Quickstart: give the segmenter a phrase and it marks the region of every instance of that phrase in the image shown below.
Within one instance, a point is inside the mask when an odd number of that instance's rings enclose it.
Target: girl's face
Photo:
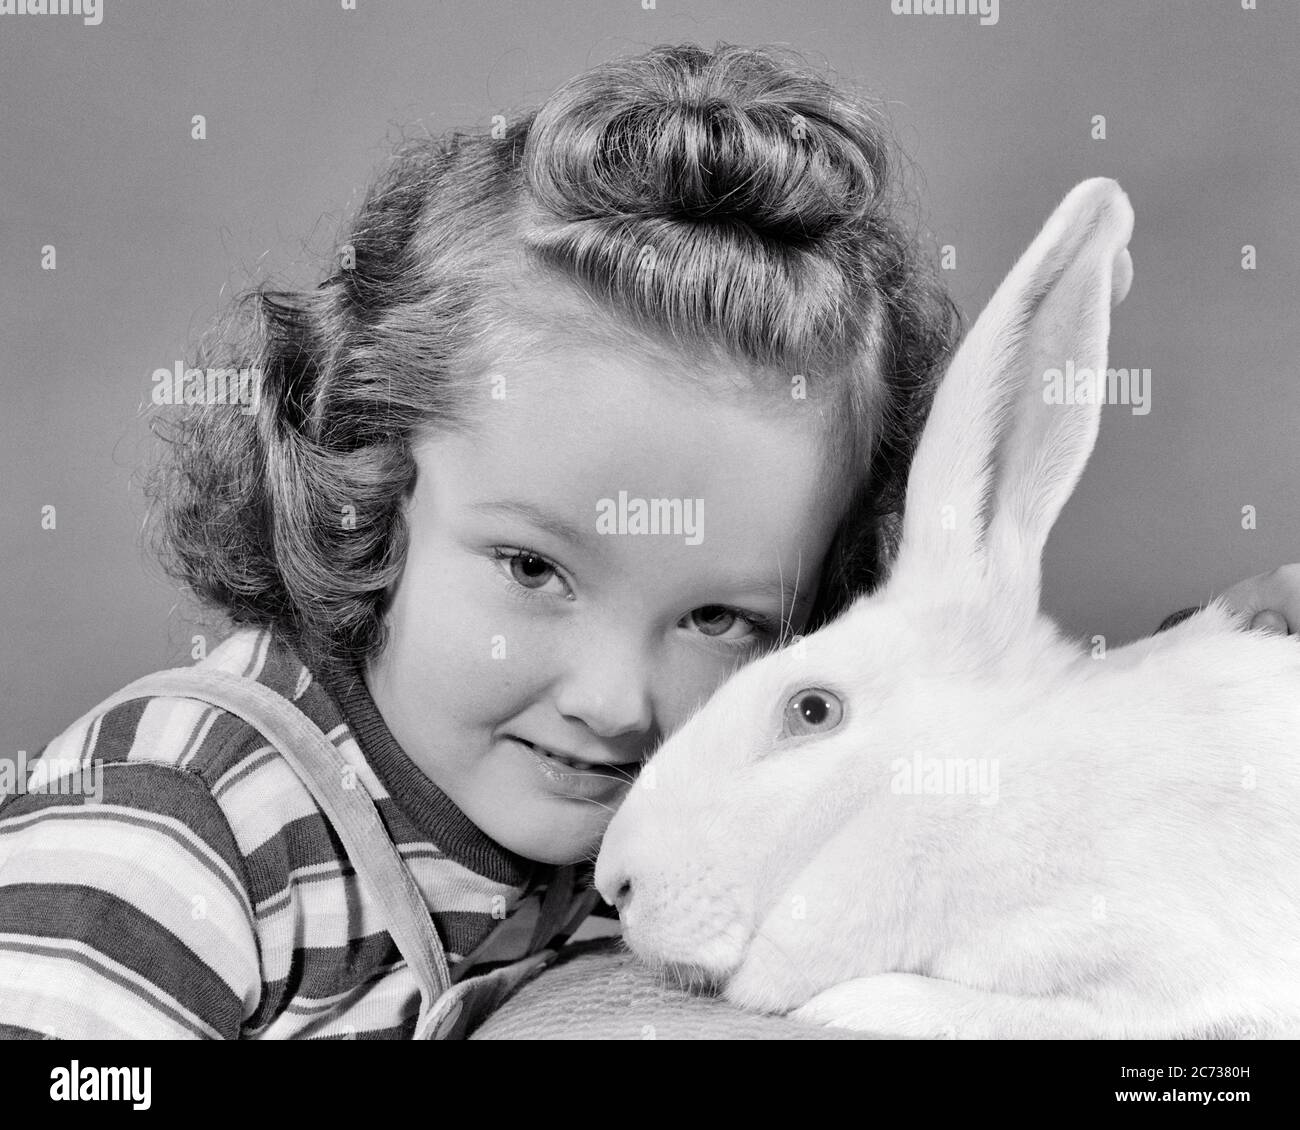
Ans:
[[[841,506],[841,490],[826,480],[821,408],[777,390],[723,396],[665,377],[663,361],[587,346],[531,359],[504,372],[504,385],[486,382],[474,435],[439,434],[417,447],[418,478],[408,505],[409,550],[389,611],[390,645],[367,671],[367,683],[394,736],[420,768],[492,839],[528,859],[567,863],[593,855],[609,818],[644,757],[735,670],[778,636],[783,616],[792,630],[802,629]],[[657,525],[637,526],[634,513],[655,500],[669,500]],[[751,387],[743,372],[714,370],[740,390]]]

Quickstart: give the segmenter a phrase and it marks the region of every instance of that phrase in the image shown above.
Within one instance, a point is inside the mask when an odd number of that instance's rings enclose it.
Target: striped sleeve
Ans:
[[[242,857],[226,816],[203,779],[188,770],[156,760],[96,760],[101,782],[97,789],[25,791],[0,803],[0,1035],[12,1038],[101,1039],[239,1039],[244,1018],[257,1010],[262,986],[256,928]]]

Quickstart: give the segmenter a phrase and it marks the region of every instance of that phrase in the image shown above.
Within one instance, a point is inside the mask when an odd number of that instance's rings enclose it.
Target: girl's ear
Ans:
[[[1055,520],[1075,487],[1094,445],[1105,391],[1110,308],[1126,296],[1133,275],[1127,248],[1134,217],[1128,198],[1114,180],[1098,178],[1081,183],[1068,194],[994,295],[958,351],[936,395],[909,477],[901,547],[893,577],[968,591],[990,584],[1031,611],[1037,611],[1042,551]]]

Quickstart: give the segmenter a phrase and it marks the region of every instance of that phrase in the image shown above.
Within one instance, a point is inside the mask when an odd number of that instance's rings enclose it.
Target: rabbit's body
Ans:
[[[876,796],[806,860],[758,922],[746,959],[728,983],[728,996],[753,1007],[786,1011],[825,986],[899,970],[1004,995],[1047,1000],[1045,1011],[1018,1007],[1003,1016],[984,999],[971,1001],[971,1017],[914,1015],[915,1001],[903,1001],[903,1015],[888,1017],[868,1006],[861,1023],[906,1034],[1164,1036],[1300,1033],[1300,675],[1300,647],[1287,638],[1238,630],[1217,604],[1166,633],[1093,658],[1090,651],[1048,638],[1037,671],[993,672],[978,697],[933,690],[929,702],[943,701],[917,735],[930,762],[984,761],[996,767],[997,797],[991,804],[975,792],[897,794],[899,760],[886,749],[854,761],[856,796]],[[860,862],[850,875],[827,869],[834,859]],[[835,1010],[813,1004],[805,1017],[834,1020]],[[790,960],[797,953],[806,976],[791,977]],[[817,922],[819,904],[837,921]],[[865,908],[861,917],[844,914],[845,905]]]
[[[1095,442],[1100,404],[1048,402],[1036,378],[1067,360],[1104,374],[1110,305],[1128,291],[1131,209],[1115,182],[1092,180],[1072,191],[992,300],[945,376],[912,467],[901,547],[888,584],[806,639],[743,667],[663,745],[610,824],[596,869],[597,887],[620,908],[626,940],[644,958],[715,981],[736,1004],[899,1035],[1162,1037],[1300,1035],[1300,642],[1242,627],[1218,602],[1160,635],[1098,654],[1066,639],[1038,609],[1041,549]]]

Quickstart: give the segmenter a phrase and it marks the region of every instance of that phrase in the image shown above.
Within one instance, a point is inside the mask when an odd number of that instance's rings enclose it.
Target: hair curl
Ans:
[[[202,368],[255,368],[261,372],[260,401],[254,415],[211,404],[194,405],[159,429],[166,446],[149,484],[160,553],[171,575],[238,623],[257,623],[289,634],[307,662],[360,661],[383,648],[386,598],[405,558],[404,500],[415,479],[413,446],[426,431],[473,426],[466,381],[512,349],[523,352],[546,331],[546,303],[527,294],[576,293],[591,311],[584,335],[627,345],[628,328],[689,358],[722,354],[778,375],[806,374],[810,390],[835,405],[827,446],[832,466],[862,468],[823,566],[813,625],[826,621],[879,579],[890,555],[908,465],[940,370],[954,346],[960,318],[905,226],[897,156],[886,128],[866,99],[840,93],[809,68],[771,49],[719,44],[715,50],[676,44],[598,66],[565,83],[539,109],[516,116],[499,136],[451,135],[404,141],[368,191],[344,239],[355,261],[306,293],[257,286],[240,296],[200,342],[193,363]],[[520,286],[521,272],[547,280],[547,288]]]

